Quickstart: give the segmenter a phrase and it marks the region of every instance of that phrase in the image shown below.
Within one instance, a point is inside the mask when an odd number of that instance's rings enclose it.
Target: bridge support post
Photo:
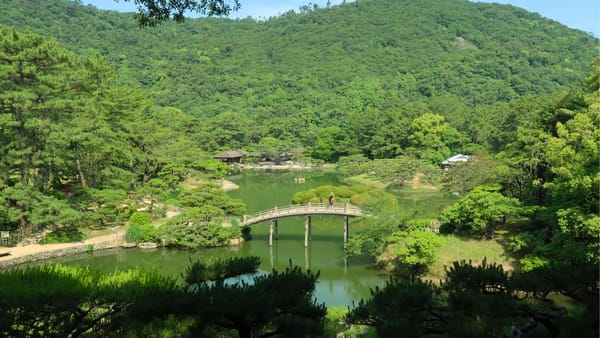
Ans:
[[[345,245],[348,241],[348,224],[349,218],[348,216],[344,216],[344,243]]]
[[[278,221],[276,220],[274,220],[274,236],[275,240],[278,240]]]
[[[305,247],[308,247],[308,242],[311,236],[311,217],[307,215],[306,217],[305,215]]]
[[[274,225],[274,221],[272,220],[270,221],[269,236],[269,246],[271,246],[273,245],[273,241]]]

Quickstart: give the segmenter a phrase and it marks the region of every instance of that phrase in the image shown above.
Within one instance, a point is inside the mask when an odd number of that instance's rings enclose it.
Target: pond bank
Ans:
[[[25,263],[87,252],[91,250],[97,250],[108,249],[118,247],[123,240],[124,235],[124,231],[118,231],[116,233],[87,239],[81,242],[52,244],[31,244],[23,246],[9,247],[3,248],[2,251],[7,251],[11,254],[0,257],[0,269],[4,269]]]
[[[331,169],[335,169],[336,164],[314,164],[316,165],[295,162],[291,161],[287,161],[280,164],[276,164],[272,162],[263,162],[255,164],[236,164],[237,168],[241,170],[245,169],[252,170],[304,170],[321,169],[326,170]]]

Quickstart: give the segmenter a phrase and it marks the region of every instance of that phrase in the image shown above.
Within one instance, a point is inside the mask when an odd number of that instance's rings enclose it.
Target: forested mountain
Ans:
[[[483,239],[501,235],[507,253],[518,261],[513,275],[496,264],[453,264],[440,288],[414,279],[390,283],[372,293],[372,301],[361,302],[347,320],[374,326],[381,337],[403,331],[412,336],[443,335],[451,337],[516,336],[543,325],[549,337],[567,333],[580,337],[598,337],[598,275],[600,220],[599,212],[600,66],[598,39],[511,6],[474,3],[464,0],[362,0],[322,9],[312,5],[263,21],[204,18],[140,29],[131,15],[103,11],[68,0],[5,0],[0,3],[0,205],[0,229],[18,233],[21,239],[47,229],[56,241],[79,241],[82,229],[100,229],[129,223],[127,237],[179,247],[216,246],[245,233],[238,227],[222,227],[227,215],[244,215],[244,203],[230,197],[211,179],[223,177],[231,168],[210,157],[215,150],[240,148],[276,153],[303,145],[305,160],[336,161],[339,174],[399,185],[421,176],[448,193],[457,193],[456,202],[426,220],[377,200],[365,202],[366,191],[350,198],[373,214],[363,232],[353,234],[345,253],[383,257],[402,271],[421,274],[434,260],[444,232]],[[63,273],[49,285],[72,285],[71,273],[88,281],[65,296],[64,288],[47,288],[49,273],[25,272],[23,279],[8,277],[9,302],[0,303],[0,336],[30,334],[68,336],[66,332],[125,333],[166,328],[175,335],[214,336],[233,327],[215,328],[231,310],[232,300],[261,307],[259,322],[233,321],[248,330],[285,329],[296,334],[320,332],[325,309],[309,302],[317,276],[292,268],[274,276],[303,282],[306,290],[284,280],[285,285],[302,292],[289,309],[289,292],[276,293],[268,277],[255,285],[268,285],[268,294],[284,295],[287,311],[273,311],[281,302],[250,290],[249,302],[238,293],[203,293],[198,287],[170,288],[176,283],[154,278],[165,289],[134,284],[106,282],[76,270]],[[445,158],[458,151],[475,156],[446,172],[438,165]],[[550,294],[559,294],[570,309],[554,307]],[[185,282],[206,282],[194,267]],[[166,220],[166,206],[179,206],[181,214]],[[439,222],[441,235],[431,231],[430,225]],[[147,306],[146,300],[159,300],[160,306]],[[241,317],[254,312],[242,306]]]
[[[499,142],[490,116],[506,110],[506,104],[523,96],[551,94],[570,83],[579,83],[591,69],[591,62],[598,52],[598,39],[512,6],[455,0],[363,0],[326,8],[303,6],[298,14],[292,11],[264,21],[210,18],[188,19],[182,24],[171,23],[152,28],[139,29],[131,14],[102,11],[75,1],[57,0],[7,0],[0,4],[4,24],[57,39],[59,45],[83,57],[101,54],[114,63],[121,82],[140,86],[160,106],[172,106],[201,119],[194,128],[203,141],[201,146],[208,151],[227,148],[258,147],[261,139],[272,137],[289,145],[302,145],[313,149],[311,156],[331,161],[342,155],[361,153],[369,157],[394,157],[409,145],[409,127],[415,117],[428,113],[439,114],[462,133],[462,144],[471,142],[488,147]],[[337,151],[318,143],[321,138],[337,145]]]

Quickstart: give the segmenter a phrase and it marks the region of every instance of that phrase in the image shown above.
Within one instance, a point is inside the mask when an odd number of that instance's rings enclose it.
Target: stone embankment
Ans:
[[[115,234],[93,238],[81,242],[73,243],[49,244],[43,245],[35,244],[17,247],[12,247],[2,248],[2,251],[7,251],[11,253],[0,258],[0,269],[4,269],[26,263],[31,262],[88,252],[90,251],[106,249],[118,247],[122,241],[123,233],[121,232]]]

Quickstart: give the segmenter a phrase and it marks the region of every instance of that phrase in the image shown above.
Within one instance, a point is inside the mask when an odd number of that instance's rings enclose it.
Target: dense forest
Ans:
[[[190,125],[196,142],[209,153],[220,149],[257,148],[263,138],[275,138],[289,146],[305,146],[310,157],[334,162],[339,156],[359,153],[371,158],[396,157],[411,145],[408,139],[413,118],[428,113],[439,114],[457,131],[455,149],[470,143],[497,148],[507,140],[497,138],[506,133],[499,120],[508,118],[511,102],[523,97],[550,95],[582,80],[591,70],[591,62],[597,54],[597,39],[539,16],[511,6],[460,1],[379,1],[354,2],[328,8],[305,6],[297,13],[292,11],[264,21],[208,18],[186,20],[183,24],[172,23],[140,30],[131,14],[116,13],[79,5],[76,1],[7,1],[0,8],[6,25],[29,30],[57,40],[58,44],[84,58],[102,55],[116,70],[118,81],[128,86],[137,86],[159,106],[177,108],[197,121]],[[328,147],[334,141],[335,149]]]
[[[79,240],[81,228],[104,227],[129,222],[131,240],[156,241],[179,247],[222,245],[235,235],[236,228],[222,228],[223,216],[244,214],[243,202],[228,197],[211,179],[224,177],[229,167],[211,158],[216,151],[230,149],[279,153],[299,146],[305,150],[297,159],[308,162],[336,162],[341,175],[370,177],[400,186],[418,173],[444,191],[460,197],[435,217],[442,233],[457,233],[483,240],[502,235],[509,252],[518,260],[518,269],[510,272],[493,263],[455,263],[439,285],[418,279],[433,261],[441,237],[427,229],[432,220],[400,215],[394,204],[353,198],[353,189],[338,187],[320,189],[363,202],[362,208],[379,217],[365,219],[366,231],[352,235],[346,254],[368,254],[390,265],[393,272],[406,278],[392,280],[347,314],[346,321],[372,326],[382,338],[400,330],[412,336],[442,335],[460,337],[519,335],[539,324],[551,338],[570,331],[589,337],[598,336],[599,160],[600,119],[598,39],[515,7],[458,0],[362,0],[323,9],[311,4],[266,20],[203,18],[140,28],[130,14],[101,11],[72,0],[7,0],[0,4],[0,136],[0,227],[28,237],[45,229],[54,230],[54,240]],[[225,286],[224,277],[257,270],[257,261],[229,261],[206,267],[195,262],[186,273],[186,288],[169,279],[140,272],[100,276],[81,268],[49,267],[7,272],[1,280],[2,334],[76,336],[84,333],[151,332],[154,327],[193,335],[254,336],[322,334],[324,308],[309,297],[319,275],[292,267],[282,273],[258,278],[254,285]],[[244,298],[249,308],[256,299],[266,299],[271,284],[291,285],[288,300],[273,296],[256,319],[228,310],[226,300]],[[461,151],[473,159],[446,172],[439,168],[442,160]],[[184,210],[159,229],[151,225],[172,204]],[[565,316],[549,299],[557,293],[569,299],[576,309]],[[76,286],[68,297],[60,286],[67,280]],[[46,296],[29,291],[49,282]],[[216,300],[213,313],[197,305]],[[183,180],[197,179],[192,189],[182,187]],[[293,198],[321,198],[310,191]],[[388,194],[364,192],[368,195],[390,200]],[[520,324],[510,333],[503,332],[516,321]]]

